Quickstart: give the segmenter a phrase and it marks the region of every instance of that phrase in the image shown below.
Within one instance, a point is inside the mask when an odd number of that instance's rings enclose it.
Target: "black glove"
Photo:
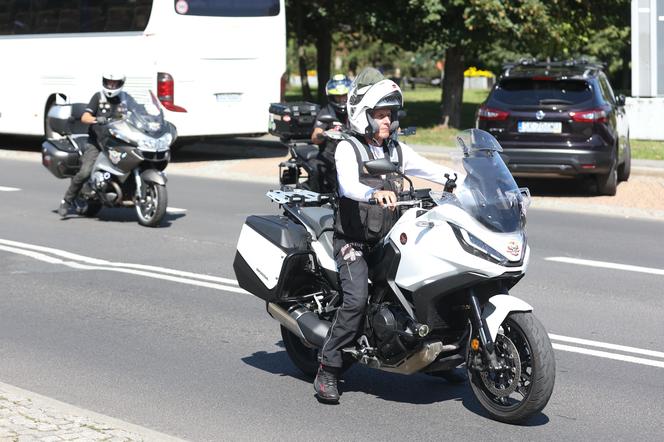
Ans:
[[[100,116],[96,117],[96,124],[100,124],[102,125],[107,123],[107,118],[103,116]]]

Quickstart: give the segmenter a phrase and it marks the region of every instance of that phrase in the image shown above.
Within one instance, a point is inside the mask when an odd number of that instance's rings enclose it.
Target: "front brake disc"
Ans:
[[[504,369],[499,371],[489,369],[480,373],[481,379],[487,390],[497,397],[504,397],[510,395],[517,389],[521,375],[521,360],[517,349],[513,342],[505,335],[499,334],[496,340],[495,351],[500,362],[504,365]]]

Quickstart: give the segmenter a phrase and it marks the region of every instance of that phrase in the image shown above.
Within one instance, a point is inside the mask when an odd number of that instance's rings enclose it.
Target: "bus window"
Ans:
[[[279,0],[255,0],[251,1],[241,0],[220,1],[216,0],[175,0],[175,11],[182,15],[210,16],[225,17],[246,17],[275,16],[279,14],[280,10],[280,5]]]

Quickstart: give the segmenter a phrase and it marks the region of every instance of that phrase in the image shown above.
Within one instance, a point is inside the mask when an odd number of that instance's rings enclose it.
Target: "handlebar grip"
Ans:
[[[369,204],[372,205],[376,205],[378,204],[378,200],[375,198],[370,198],[368,201]]]

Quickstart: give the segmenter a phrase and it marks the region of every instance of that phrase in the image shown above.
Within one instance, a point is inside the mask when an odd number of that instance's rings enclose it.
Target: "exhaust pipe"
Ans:
[[[282,325],[291,332],[310,345],[318,348],[322,347],[328,332],[331,325],[328,321],[322,320],[313,312],[303,307],[299,307],[291,311],[290,313],[281,307],[273,303],[268,303],[267,306],[268,313]]]

